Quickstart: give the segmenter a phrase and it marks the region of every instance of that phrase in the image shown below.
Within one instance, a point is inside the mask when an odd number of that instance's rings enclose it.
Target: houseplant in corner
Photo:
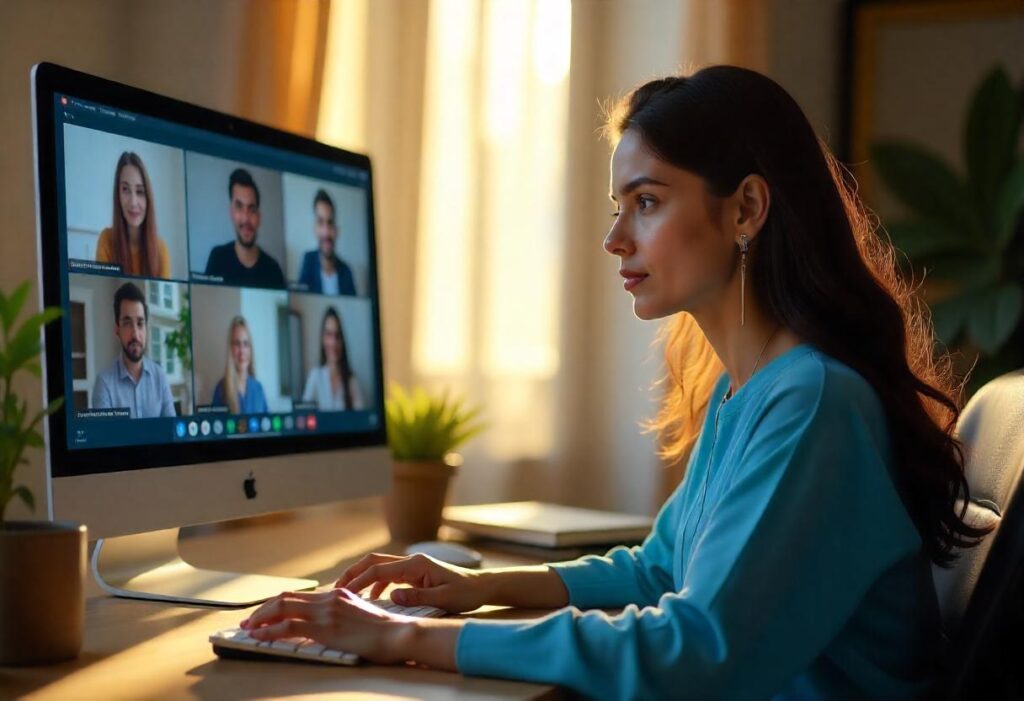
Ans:
[[[436,396],[419,387],[409,393],[396,383],[392,383],[385,404],[388,442],[394,463],[392,488],[385,501],[387,520],[393,542],[411,542],[436,539],[446,497],[449,480],[461,464],[461,457],[454,451],[485,427],[478,420],[479,408],[466,408],[462,400],[452,399],[447,392]]]
[[[936,336],[949,348],[963,353],[962,373],[974,365],[968,389],[970,393],[995,377],[1024,365],[1024,156],[1019,147],[1024,114],[1024,88],[1014,87],[1006,69],[997,66],[981,80],[968,106],[961,139],[966,170],[963,177],[939,156],[918,143],[892,139],[875,142],[871,148],[872,164],[891,193],[908,209],[908,217],[884,222],[894,244],[908,256],[915,269],[927,271],[926,281],[938,280],[929,293]]]
[[[12,384],[16,375],[23,370],[39,377],[40,332],[44,325],[60,317],[60,309],[49,308],[15,325],[29,293],[30,285],[26,281],[8,296],[0,289],[0,665],[40,664],[74,658],[81,648],[84,613],[84,589],[87,543],[85,526],[67,523],[7,521],[5,517],[7,506],[17,497],[31,510],[35,508],[33,494],[23,485],[15,485],[14,474],[17,466],[27,463],[24,450],[44,446],[39,429],[44,418],[60,409],[64,401],[57,399],[39,412],[30,412],[27,401],[16,394]]]

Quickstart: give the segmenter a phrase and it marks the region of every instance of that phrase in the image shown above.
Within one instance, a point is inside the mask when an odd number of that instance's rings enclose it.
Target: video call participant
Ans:
[[[339,314],[333,307],[329,307],[324,314],[321,326],[321,344],[320,365],[309,371],[303,394],[303,402],[314,401],[320,410],[344,410],[363,409],[365,405],[361,390],[357,380],[350,367],[347,355],[347,348]]]
[[[224,376],[215,387],[211,404],[218,406],[226,405],[231,413],[236,414],[267,413],[268,407],[262,383],[255,379],[254,358],[250,333],[244,317],[236,316],[230,323],[228,335],[227,357]]]
[[[318,241],[318,250],[305,252],[299,279],[308,291],[330,295],[356,295],[352,272],[347,264],[336,255],[335,247],[338,234],[334,203],[326,191],[320,188],[315,195],[313,205],[315,220],[315,234]]]
[[[116,291],[113,304],[115,324],[114,332],[120,343],[122,352],[111,366],[99,374],[94,385],[92,404],[93,409],[127,408],[130,412],[130,418],[172,417],[176,415],[172,396],[165,372],[157,363],[145,356],[147,345],[148,309],[141,289],[131,282],[126,282]]]
[[[163,240],[157,235],[155,204],[149,176],[140,157],[133,152],[122,152],[116,164],[114,182],[112,227],[102,230],[97,244],[96,257],[97,262],[118,264],[124,274],[136,276],[170,278],[170,262],[168,250]]]
[[[220,277],[227,283],[242,286],[284,288],[285,281],[281,266],[275,259],[260,248],[256,243],[260,220],[260,193],[251,175],[246,169],[238,168],[231,173],[229,180],[229,204],[231,217],[235,231],[235,241],[214,247],[210,252],[205,271],[207,275]]]

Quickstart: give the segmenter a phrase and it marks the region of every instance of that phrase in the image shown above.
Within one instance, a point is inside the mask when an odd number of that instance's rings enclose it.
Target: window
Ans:
[[[151,323],[149,329],[149,348],[151,358],[163,368],[171,384],[183,382],[181,364],[179,358],[166,344],[166,337],[174,331],[174,327],[157,323]]]
[[[154,281],[147,281],[147,302],[152,314],[164,316],[176,317],[180,308],[178,290],[178,286],[172,282]]]

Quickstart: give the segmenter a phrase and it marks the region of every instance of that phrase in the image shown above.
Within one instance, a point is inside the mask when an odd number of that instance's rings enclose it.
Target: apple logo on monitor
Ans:
[[[253,499],[257,496],[256,483],[255,477],[251,471],[248,477],[243,482],[244,493],[248,499]]]

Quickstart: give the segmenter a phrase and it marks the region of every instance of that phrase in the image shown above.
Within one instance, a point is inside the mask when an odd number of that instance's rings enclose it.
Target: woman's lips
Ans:
[[[645,280],[648,276],[644,274],[629,275],[624,275],[624,289],[628,292],[634,289]]]

